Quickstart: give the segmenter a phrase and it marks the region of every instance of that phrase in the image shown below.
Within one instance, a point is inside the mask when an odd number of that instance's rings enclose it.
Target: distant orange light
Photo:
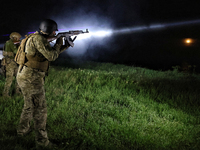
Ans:
[[[194,43],[196,41],[194,39],[188,38],[186,39],[184,39],[184,43],[189,46],[190,45]]]
[[[186,43],[191,43],[191,41],[192,40],[188,39],[187,38]]]

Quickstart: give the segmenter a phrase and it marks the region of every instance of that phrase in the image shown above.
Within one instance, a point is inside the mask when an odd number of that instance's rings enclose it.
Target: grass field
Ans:
[[[190,74],[178,72],[177,70],[169,71],[158,71],[132,66],[116,65],[109,63],[93,63],[89,62],[75,67],[64,67],[50,66],[49,76],[45,78],[46,99],[48,104],[48,116],[47,127],[49,139],[53,142],[59,144],[59,149],[64,150],[128,150],[196,150],[200,149],[200,78],[200,74]],[[34,136],[34,131],[25,138],[18,138],[16,135],[16,129],[23,105],[23,96],[13,95],[10,99],[0,96],[0,126],[0,141],[1,149],[6,150],[28,150],[35,147]],[[0,75],[0,91],[3,91],[3,86],[6,80]]]

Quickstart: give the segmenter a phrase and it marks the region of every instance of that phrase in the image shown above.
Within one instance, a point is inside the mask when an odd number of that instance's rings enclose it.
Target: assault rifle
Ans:
[[[74,43],[73,43],[75,40],[77,36],[77,35],[86,33],[90,33],[89,32],[87,28],[86,31],[80,30],[71,30],[67,32],[59,32],[56,36],[50,37],[47,38],[48,42],[50,42],[59,38],[60,37],[64,37],[65,43],[68,42],[72,48],[74,45]],[[71,40],[71,36],[76,36],[72,39]]]

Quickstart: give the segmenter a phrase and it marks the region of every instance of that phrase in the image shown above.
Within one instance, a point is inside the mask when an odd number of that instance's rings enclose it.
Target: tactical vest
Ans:
[[[31,37],[33,35],[40,34],[38,33],[33,33],[35,34],[31,34],[24,39],[22,41],[19,47],[16,55],[14,60],[16,60],[14,61],[20,65],[20,72],[23,66],[25,66],[35,69],[41,70],[42,71],[47,72],[49,67],[49,63],[47,59],[44,57],[38,57],[36,54],[35,56],[26,54],[25,49],[26,43],[29,37]]]

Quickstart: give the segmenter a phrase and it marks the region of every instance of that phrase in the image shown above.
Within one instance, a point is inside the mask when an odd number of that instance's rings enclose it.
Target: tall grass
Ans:
[[[78,149],[82,150],[89,149],[93,150],[132,149],[142,150],[149,149],[175,149],[179,150],[196,149],[200,149],[200,91],[200,76],[197,74],[190,74],[180,73],[176,71],[158,71],[137,67],[133,67],[108,63],[89,63],[70,67],[65,67],[51,66],[49,76],[45,78],[46,97],[48,105],[48,116],[47,127],[49,139],[59,145],[59,149]],[[17,138],[15,129],[19,121],[21,110],[23,106],[23,97],[15,95],[8,99],[0,97],[1,104],[0,109],[1,126],[0,131],[0,141],[1,149],[29,149],[34,147],[34,131],[25,138]],[[5,79],[1,77],[0,84],[0,89],[2,92]]]

